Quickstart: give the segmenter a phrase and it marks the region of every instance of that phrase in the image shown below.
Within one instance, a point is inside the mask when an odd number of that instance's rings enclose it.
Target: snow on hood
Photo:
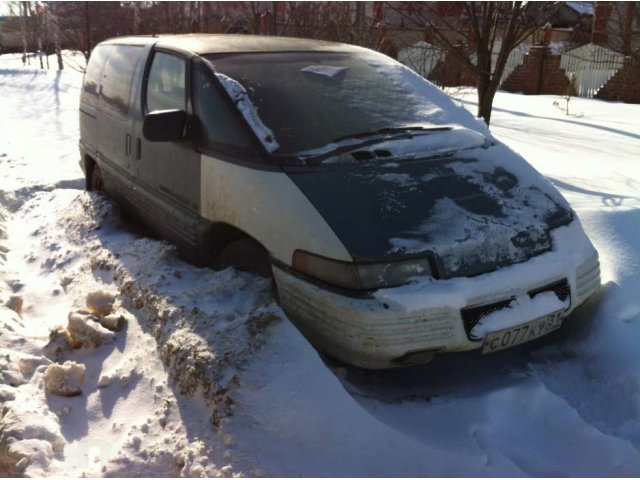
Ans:
[[[324,217],[356,261],[387,261],[411,255],[431,255],[440,278],[476,275],[528,259],[552,249],[550,231],[571,221],[572,215],[570,207],[557,191],[519,156],[502,145],[496,145],[487,149],[478,148],[465,151],[458,155],[399,162],[396,167],[373,164],[325,168],[310,172],[289,171],[289,175]],[[480,142],[480,135],[470,131],[469,143]],[[468,129],[453,130],[465,135]]]

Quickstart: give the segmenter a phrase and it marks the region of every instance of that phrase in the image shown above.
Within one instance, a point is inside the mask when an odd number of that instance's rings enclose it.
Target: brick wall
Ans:
[[[559,55],[547,55],[544,59],[541,86],[541,94],[547,94],[564,95],[568,93],[570,85],[570,81],[565,72],[560,66],[561,56]]]
[[[547,94],[554,95],[565,95],[569,92],[570,82],[564,70],[560,67],[561,55],[552,55],[547,46],[533,46],[525,57],[523,64],[515,68],[500,88],[512,92],[519,92],[529,95]],[[629,103],[640,103],[640,60],[626,57],[624,66],[595,96],[600,99],[621,101]],[[443,61],[438,64],[427,78],[440,86],[475,86],[476,82],[474,72],[452,55],[448,53]]]
[[[570,82],[565,72],[560,66],[561,55],[552,55],[546,47],[533,47],[525,57],[523,64],[517,67],[503,83],[501,89],[512,92],[521,92],[528,95],[545,94],[564,95],[568,93]],[[607,100],[615,100],[630,103],[640,103],[640,62],[635,58],[627,57],[623,68],[596,94],[596,98]]]
[[[601,88],[595,96],[595,98],[606,100],[612,100],[623,101],[629,103],[640,103],[640,61],[631,57],[626,57],[623,68],[617,72],[607,84]]]
[[[561,55],[552,55],[546,46],[535,46],[530,49],[529,53],[525,56],[523,64],[517,67],[502,84],[501,89],[513,92],[521,92],[528,95],[543,94],[557,94],[561,95],[567,93],[570,82],[564,71],[560,66]]]
[[[443,87],[458,86],[476,86],[476,77],[474,71],[452,54],[447,54],[444,60],[439,63],[428,76],[429,80]]]
[[[521,92],[528,95],[541,94],[541,77],[544,60],[548,53],[548,47],[532,47],[527,55],[525,56],[523,64],[515,68],[514,70],[504,82],[501,87],[504,90],[514,92]]]

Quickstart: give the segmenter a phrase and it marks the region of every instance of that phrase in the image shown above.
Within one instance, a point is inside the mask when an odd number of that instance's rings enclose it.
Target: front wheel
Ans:
[[[272,276],[272,271],[268,251],[257,242],[251,239],[246,238],[233,241],[221,250],[214,260],[212,267],[216,270],[222,270],[228,267],[233,267],[241,271],[251,272],[263,277],[268,278]]]
[[[104,186],[102,174],[100,167],[96,164],[94,164],[91,170],[88,185],[88,191],[104,192]]]

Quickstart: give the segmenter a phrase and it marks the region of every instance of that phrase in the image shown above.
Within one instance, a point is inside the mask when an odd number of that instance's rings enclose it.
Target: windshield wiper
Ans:
[[[423,131],[430,132],[451,130],[452,126],[425,126],[417,125],[413,126],[409,125],[408,126],[390,127],[384,127],[368,131],[351,134],[335,138],[331,143],[336,143],[344,140],[361,138],[394,133]]]
[[[451,126],[404,126],[400,127],[385,127],[365,132],[362,132],[339,137],[329,143],[336,143],[347,140],[374,136],[375,138],[356,143],[352,143],[337,147],[329,151],[305,159],[308,165],[317,165],[328,159],[344,153],[347,153],[367,146],[385,142],[386,141],[407,138],[413,138],[416,134],[421,132],[428,133],[438,131],[444,131],[453,130]]]

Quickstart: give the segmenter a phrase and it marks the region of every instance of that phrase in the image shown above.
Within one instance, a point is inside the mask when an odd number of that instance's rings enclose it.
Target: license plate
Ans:
[[[524,324],[490,333],[485,338],[482,350],[483,354],[495,352],[539,338],[561,327],[563,320],[563,309],[553,313]]]

